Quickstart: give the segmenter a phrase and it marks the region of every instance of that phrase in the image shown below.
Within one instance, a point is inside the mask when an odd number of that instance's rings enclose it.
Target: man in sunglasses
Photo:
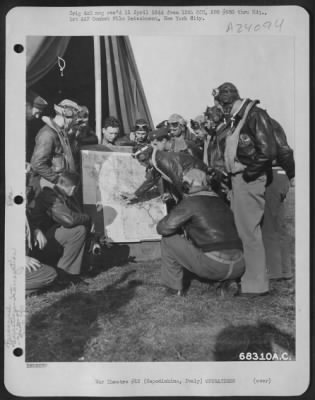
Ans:
[[[177,152],[185,152],[190,154],[202,160],[202,149],[196,142],[197,137],[188,129],[186,120],[178,114],[172,114],[168,119],[168,126],[169,132],[172,138],[172,151]]]

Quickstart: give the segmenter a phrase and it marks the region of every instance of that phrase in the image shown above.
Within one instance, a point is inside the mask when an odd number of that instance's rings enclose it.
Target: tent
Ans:
[[[46,99],[51,107],[64,98],[70,98],[82,105],[86,105],[90,111],[90,122],[92,126],[94,120],[96,133],[100,140],[102,118],[110,115],[118,118],[122,122],[123,133],[129,133],[133,127],[137,118],[145,118],[153,128],[153,123],[139,74],[129,38],[124,36],[115,36],[95,37],[91,36],[49,37],[30,36],[27,38],[26,59],[27,63],[26,80],[27,89],[37,93]],[[148,259],[160,256],[159,242],[143,242],[141,243],[128,243],[128,254],[139,259]],[[91,215],[95,212],[96,207],[94,203]],[[122,248],[118,246],[118,255],[122,252]],[[100,216],[97,220],[101,220]]]
[[[65,98],[71,98],[82,104],[87,105],[91,112],[91,119],[95,121],[96,133],[100,139],[102,118],[111,115],[117,117],[121,122],[124,133],[130,132],[137,118],[146,118],[153,128],[153,123],[136,63],[129,38],[125,36],[98,36],[54,37],[28,36],[27,41],[27,68],[26,75],[27,89],[31,89],[45,98],[51,105]]]

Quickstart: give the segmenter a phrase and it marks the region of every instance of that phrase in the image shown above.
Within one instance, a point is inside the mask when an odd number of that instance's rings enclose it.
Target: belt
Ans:
[[[203,254],[207,255],[206,256],[216,261],[224,264],[229,265],[228,271],[227,272],[225,276],[221,279],[218,281],[223,281],[228,279],[231,275],[233,271],[235,264],[243,258],[243,254],[241,252],[240,255],[237,259],[230,259],[230,260],[217,256],[212,252],[208,252]]]
[[[273,169],[272,170],[277,173],[280,174],[281,174],[285,175],[286,173],[281,167],[275,166],[271,168]]]
[[[230,172],[227,174],[231,177],[233,177],[244,172],[245,171],[238,171],[234,173]]]

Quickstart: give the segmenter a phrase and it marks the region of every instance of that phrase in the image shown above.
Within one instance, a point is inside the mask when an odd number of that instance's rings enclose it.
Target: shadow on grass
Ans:
[[[84,255],[82,273],[91,276],[96,276],[98,273],[106,271],[113,267],[120,266],[124,266],[130,262],[134,262],[134,258],[130,256],[130,246],[124,244],[120,244],[114,243],[111,247],[101,246],[101,255],[94,255],[85,251]],[[89,273],[89,270],[92,266],[92,273]]]
[[[246,361],[257,361],[258,359],[270,361],[286,361],[295,359],[295,338],[289,334],[283,331],[270,322],[259,321],[256,325],[249,325],[249,324],[237,326],[230,325],[221,330],[217,336],[214,353],[216,361],[242,361],[244,356]]]
[[[134,297],[136,288],[143,282],[136,280],[132,280],[120,288],[119,285],[124,284],[128,277],[134,271],[130,271],[123,274],[120,279],[102,289],[91,293],[79,292],[67,294],[61,299],[52,305],[33,315],[26,327],[26,362],[32,362],[77,361],[83,356],[86,343],[93,337],[95,337],[100,333],[101,329],[98,325],[98,317],[106,315],[109,317],[130,301]]]

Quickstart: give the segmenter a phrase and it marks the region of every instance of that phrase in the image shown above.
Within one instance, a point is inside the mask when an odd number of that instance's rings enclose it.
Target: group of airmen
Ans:
[[[121,135],[121,125],[117,117],[106,117],[103,123],[101,143],[105,149],[121,146],[133,146],[132,156],[144,167],[144,181],[134,193],[121,193],[121,198],[128,204],[144,201],[150,191],[158,189],[162,199],[167,205],[167,214],[157,225],[157,230],[161,237],[161,279],[167,295],[186,295],[189,285],[186,279],[185,270],[216,283],[218,292],[235,296],[258,296],[270,294],[270,279],[293,279],[293,273],[290,256],[290,239],[285,231],[281,217],[285,214],[286,196],[290,186],[294,186],[295,167],[293,154],[281,125],[259,106],[259,101],[241,97],[234,84],[227,82],[213,90],[213,105],[206,108],[205,112],[189,122],[178,114],[173,114],[152,129],[145,118],[136,119],[132,132],[128,135]],[[87,236],[94,225],[90,217],[83,212],[77,192],[80,181],[78,170],[80,150],[82,145],[99,143],[88,123],[88,109],[70,100],[64,100],[54,107],[55,117],[43,117],[44,125],[37,134],[27,173],[30,196],[27,211],[28,249],[26,290],[31,293],[54,282],[81,282],[82,259]],[[51,253],[56,254],[56,244],[60,249],[60,257],[52,267]]]

